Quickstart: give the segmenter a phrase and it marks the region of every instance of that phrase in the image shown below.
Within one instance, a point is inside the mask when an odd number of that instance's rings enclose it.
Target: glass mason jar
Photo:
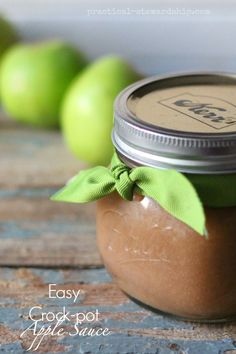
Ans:
[[[97,201],[97,241],[100,253],[106,267],[122,290],[133,298],[148,306],[187,319],[201,321],[219,321],[232,319],[236,314],[236,200],[235,196],[236,166],[236,105],[236,95],[235,76],[216,74],[192,74],[188,75],[152,78],[140,81],[121,92],[115,103],[113,142],[120,159],[128,166],[147,166],[159,169],[175,169],[188,177],[196,189],[204,205],[206,219],[207,237],[203,237],[191,228],[167,212],[152,198],[135,193],[132,201],[126,201],[115,192]]]

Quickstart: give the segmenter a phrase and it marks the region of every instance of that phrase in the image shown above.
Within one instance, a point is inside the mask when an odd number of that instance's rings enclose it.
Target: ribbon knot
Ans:
[[[120,164],[116,164],[111,167],[111,172],[115,179],[118,180],[122,174],[127,172],[129,175],[130,169],[130,168],[124,164],[122,163],[118,163]]]
[[[142,195],[150,197],[155,200],[158,204],[174,217],[183,222],[202,235],[204,234],[205,226],[205,217],[203,207],[194,187],[188,179],[182,174],[176,171],[170,170],[161,170],[154,168],[141,166],[133,168],[126,166],[115,154],[111,162],[111,167],[107,168],[100,166],[94,167],[85,171],[82,171],[76,176],[60,191],[53,196],[52,200],[64,201],[78,203],[84,203],[97,200],[117,191],[122,198],[126,200],[132,200],[134,191]]]
[[[134,183],[130,178],[130,172],[133,170],[121,162],[117,163],[117,162],[113,160],[114,164],[111,168],[111,173],[115,180],[115,187],[117,191],[122,198],[127,200],[131,200],[133,199],[133,195]]]

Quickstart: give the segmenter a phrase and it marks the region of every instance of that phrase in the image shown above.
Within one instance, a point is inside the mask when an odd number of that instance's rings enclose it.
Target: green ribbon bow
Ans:
[[[205,216],[202,204],[194,187],[188,179],[182,173],[172,170],[161,170],[150,167],[140,167],[130,168],[120,161],[116,154],[112,157],[111,168],[107,168],[99,166],[86,170],[82,171],[68,182],[66,186],[54,195],[51,199],[57,201],[63,201],[77,203],[83,203],[97,200],[115,191],[125,200],[132,201],[135,192],[152,198],[164,209],[176,218],[189,226],[201,235],[205,235]]]

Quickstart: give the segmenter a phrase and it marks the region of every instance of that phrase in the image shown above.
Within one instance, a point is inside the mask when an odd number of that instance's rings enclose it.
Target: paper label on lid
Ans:
[[[194,95],[190,93],[186,93],[176,96],[172,97],[159,101],[159,103],[173,110],[181,113],[187,116],[211,127],[217,130],[219,130],[230,126],[236,124],[236,106],[224,100],[214,97],[198,95]]]
[[[189,85],[158,89],[148,92],[142,96],[138,96],[133,99],[131,96],[128,101],[128,107],[139,120],[161,127],[177,131],[196,133],[225,133],[236,132],[236,85],[204,85]]]

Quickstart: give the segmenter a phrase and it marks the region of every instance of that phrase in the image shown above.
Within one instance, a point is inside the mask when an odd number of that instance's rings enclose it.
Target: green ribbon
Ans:
[[[208,174],[203,175],[199,174],[190,174],[186,175],[195,188],[203,204],[203,205],[216,208],[221,207],[232,207],[236,206],[236,173],[230,173],[228,174],[215,175],[213,174]]]
[[[116,153],[113,157],[110,168],[99,166],[83,171],[70,180],[66,186],[54,195],[51,199],[57,201],[63,201],[77,203],[82,203],[94,201],[104,197],[115,191],[125,200],[132,201],[134,193],[138,193],[144,196],[152,197],[160,206],[177,219],[186,224],[201,235],[205,235],[205,216],[203,207],[199,197],[193,185],[186,176],[181,173],[174,170],[163,170],[150,167],[140,167],[130,168],[120,161]]]

